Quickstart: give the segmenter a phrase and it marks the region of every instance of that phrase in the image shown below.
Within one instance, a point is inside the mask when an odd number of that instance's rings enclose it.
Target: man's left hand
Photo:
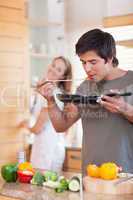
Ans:
[[[130,122],[133,122],[133,106],[129,104],[126,102],[125,101],[123,97],[111,97],[104,95],[106,96],[103,96],[100,102],[99,102],[102,106],[108,110],[113,113],[119,113],[126,117]]]

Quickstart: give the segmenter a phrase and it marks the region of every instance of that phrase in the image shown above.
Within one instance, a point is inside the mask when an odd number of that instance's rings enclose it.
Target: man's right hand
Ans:
[[[37,86],[37,92],[39,92],[43,97],[47,99],[48,102],[54,102],[55,101],[54,98],[54,91],[56,87],[56,86],[53,82],[49,81],[46,81],[42,86],[40,85]]]

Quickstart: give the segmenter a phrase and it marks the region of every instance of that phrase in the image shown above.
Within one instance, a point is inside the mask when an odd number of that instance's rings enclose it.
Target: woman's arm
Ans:
[[[38,134],[41,132],[44,125],[47,121],[48,119],[48,112],[47,108],[42,108],[37,118],[35,125],[33,127],[29,127],[29,124],[27,120],[22,121],[19,125],[18,127],[21,128],[27,128],[31,133]]]
[[[30,132],[37,134],[41,132],[45,122],[48,120],[48,113],[47,108],[42,108],[36,122],[34,126],[30,128],[29,127],[27,128],[31,131]]]

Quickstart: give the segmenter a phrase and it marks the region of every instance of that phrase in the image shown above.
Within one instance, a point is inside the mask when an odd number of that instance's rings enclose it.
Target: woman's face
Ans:
[[[51,65],[50,65],[48,69],[47,76],[48,80],[59,80],[64,79],[64,75],[66,71],[66,66],[63,60],[61,59],[57,59],[53,61]]]

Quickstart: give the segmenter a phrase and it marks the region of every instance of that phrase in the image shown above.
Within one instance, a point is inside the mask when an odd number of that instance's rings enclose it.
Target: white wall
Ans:
[[[105,16],[111,16],[122,15],[126,14],[133,13],[133,0],[107,0],[107,9],[105,13]]]
[[[94,1],[88,0],[67,0],[66,2],[65,0],[66,8],[66,15],[67,31],[70,32],[77,30],[77,31],[85,28],[86,27],[95,27],[101,25],[102,25],[102,18],[108,16],[124,15],[126,14],[133,13],[133,0],[92,0]]]
[[[66,15],[65,13],[66,25],[66,32],[68,48],[68,55],[69,57],[72,61],[75,67],[76,74],[76,78],[78,78],[83,77],[84,73],[80,64],[78,61],[78,59],[75,55],[75,44],[77,40],[83,33],[92,28],[97,27],[102,27],[102,21],[104,14],[105,16],[106,4],[106,0],[92,0],[94,1],[88,0],[67,0],[66,2],[65,0]]]
[[[79,37],[82,33],[89,29],[102,26],[102,23],[103,17],[109,16],[124,15],[126,14],[133,13],[133,0],[92,0],[94,1],[88,0],[69,0],[65,1],[65,8],[66,12],[65,16],[66,22],[66,27],[67,37],[70,42],[74,40]]]
[[[86,27],[91,27],[96,26],[100,24],[104,13],[104,9],[105,1],[107,0],[92,0],[94,1],[88,0],[68,0],[66,1],[67,9],[67,15],[66,19],[67,21],[67,25],[68,31],[79,30],[82,28],[82,29]]]

